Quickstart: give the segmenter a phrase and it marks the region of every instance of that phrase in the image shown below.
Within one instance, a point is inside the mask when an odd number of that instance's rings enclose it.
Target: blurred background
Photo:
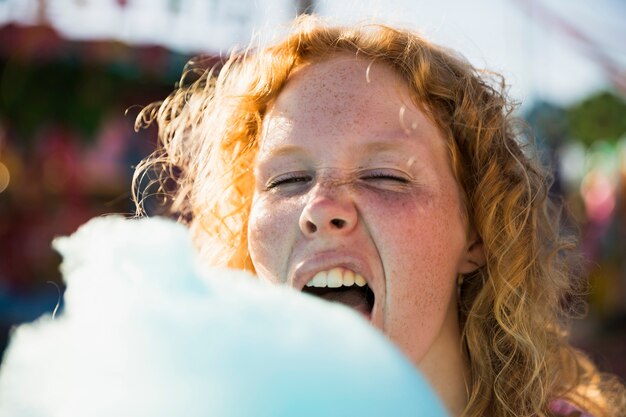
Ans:
[[[133,168],[154,146],[156,131],[152,128],[135,133],[132,125],[140,107],[165,97],[174,87],[188,58],[202,53],[217,59],[236,45],[246,45],[253,35],[263,38],[280,33],[297,14],[310,10],[340,23],[373,20],[414,28],[434,41],[460,51],[475,65],[500,72],[508,79],[510,95],[521,103],[518,112],[534,129],[536,140],[557,176],[552,192],[563,197],[580,230],[586,263],[585,276],[590,285],[588,315],[574,324],[573,342],[587,351],[604,370],[626,377],[626,1],[620,0],[524,0],[442,1],[406,0],[385,1],[297,0],[0,0],[0,352],[4,349],[10,327],[55,309],[63,288],[58,269],[60,258],[49,247],[52,237],[69,234],[91,217],[106,213],[131,213],[130,184]]]

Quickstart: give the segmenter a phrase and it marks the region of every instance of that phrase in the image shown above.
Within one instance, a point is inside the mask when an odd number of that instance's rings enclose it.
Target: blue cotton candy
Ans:
[[[0,415],[19,417],[126,417],[198,417],[415,416],[442,417],[446,415],[437,397],[410,363],[390,343],[359,316],[344,306],[332,304],[286,288],[264,284],[242,271],[200,268],[186,227],[161,218],[129,220],[113,216],[91,220],[70,237],[55,239],[54,246],[63,256],[62,270],[67,286],[64,311],[54,318],[48,315],[14,330],[0,373]]]

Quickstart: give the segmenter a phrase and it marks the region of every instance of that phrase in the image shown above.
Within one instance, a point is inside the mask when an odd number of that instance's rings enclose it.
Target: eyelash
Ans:
[[[268,182],[266,186],[266,189],[270,190],[281,186],[311,181],[312,177],[309,175],[296,174],[289,175],[276,178]],[[360,179],[365,180],[384,180],[395,181],[404,184],[408,184],[409,180],[403,177],[383,172],[369,172]]]
[[[285,185],[303,182],[310,181],[312,177],[307,175],[293,174],[294,175],[283,176],[272,180],[267,183],[266,188],[269,190],[280,186]]]
[[[365,177],[364,175],[364,179],[375,179],[390,180],[399,182],[403,184],[407,184],[410,181],[406,178],[399,176],[383,172],[374,172],[372,173],[368,173]]]

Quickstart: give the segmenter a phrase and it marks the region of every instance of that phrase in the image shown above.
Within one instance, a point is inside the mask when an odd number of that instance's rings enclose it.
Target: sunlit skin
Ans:
[[[370,319],[373,325],[384,332],[421,370],[438,392],[453,415],[459,415],[466,401],[464,378],[466,367],[461,348],[456,299],[456,281],[458,274],[472,272],[480,262],[481,251],[463,214],[460,190],[452,171],[445,140],[434,124],[410,99],[408,87],[390,67],[349,56],[342,55],[298,69],[265,116],[255,170],[256,182],[248,229],[250,254],[258,276],[265,280],[301,289],[316,272],[341,266],[362,274],[376,295]]]

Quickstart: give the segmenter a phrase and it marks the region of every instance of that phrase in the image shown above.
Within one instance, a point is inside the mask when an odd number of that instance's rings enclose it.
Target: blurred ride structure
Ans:
[[[159,47],[130,47],[117,42],[104,41],[72,42],[64,40],[51,28],[44,26],[24,27],[9,25],[0,28],[0,174],[0,351],[4,345],[8,328],[15,323],[31,320],[55,307],[59,296],[55,286],[62,287],[58,270],[59,258],[50,248],[52,237],[69,234],[91,217],[108,213],[133,213],[133,207],[130,196],[130,183],[134,165],[154,147],[155,131],[151,129],[135,133],[132,127],[140,106],[167,96],[173,87],[188,57]]]

